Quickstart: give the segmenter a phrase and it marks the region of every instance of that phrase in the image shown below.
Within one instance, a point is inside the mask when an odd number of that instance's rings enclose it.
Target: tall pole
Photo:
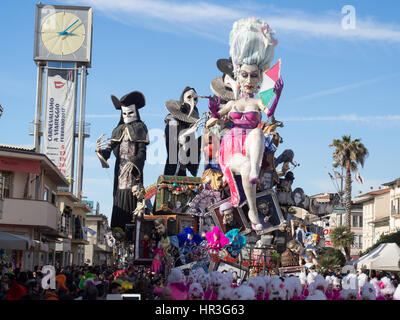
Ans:
[[[78,142],[77,155],[76,180],[77,181],[76,186],[75,194],[81,201],[82,197],[82,190],[83,168],[84,141],[85,112],[86,96],[86,87],[87,73],[87,69],[84,64],[81,68],[81,76],[80,97],[80,101],[79,124]]]
[[[34,139],[35,151],[39,153],[40,153],[40,145],[41,137],[40,139],[41,125],[42,110],[43,92],[43,79],[44,67],[42,66],[38,63],[37,67],[36,100],[36,109],[34,127]]]
[[[75,160],[75,140],[76,120],[77,106],[78,80],[78,69],[76,65],[75,66],[74,75],[75,89],[75,93],[73,117],[73,132],[72,147],[72,151],[73,155],[72,158],[71,169],[70,192],[73,193],[74,189],[75,176],[74,172]]]

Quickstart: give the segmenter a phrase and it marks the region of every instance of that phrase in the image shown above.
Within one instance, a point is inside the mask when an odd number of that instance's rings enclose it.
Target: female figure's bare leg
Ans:
[[[250,173],[249,175],[250,183],[256,185],[259,181],[259,174],[261,166],[263,156],[264,152],[264,142],[265,138],[263,132],[259,128],[255,128],[250,131],[247,136],[245,142],[245,146],[246,154],[249,159],[250,163]]]
[[[249,158],[239,153],[238,154],[234,154],[229,164],[229,166],[233,174],[237,174],[241,175],[242,180],[242,184],[247,200],[249,208],[248,216],[252,224],[252,228],[255,230],[262,230],[262,226],[260,222],[258,217],[258,213],[256,205],[256,185],[250,183],[249,177],[251,170],[251,166]]]

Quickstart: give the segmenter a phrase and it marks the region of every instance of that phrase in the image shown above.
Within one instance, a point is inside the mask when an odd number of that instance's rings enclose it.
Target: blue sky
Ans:
[[[268,1],[195,1],[75,0],[71,1],[55,1],[47,4],[72,4],[93,6],[94,17],[92,67],[89,71],[87,93],[87,122],[91,122],[91,137],[86,141],[83,192],[88,199],[100,202],[101,212],[111,217],[113,169],[102,169],[94,151],[96,139],[104,132],[109,137],[119,118],[110,100],[110,93],[119,97],[135,89],[144,93],[148,104],[141,111],[142,118],[149,128],[163,130],[163,120],[166,114],[165,101],[179,98],[182,90],[188,85],[195,88],[200,95],[210,95],[210,81],[220,74],[216,66],[216,59],[229,57],[228,41],[230,29],[234,21],[240,18],[255,16],[266,20],[275,31],[279,42],[275,52],[274,62],[282,57],[282,74],[285,85],[275,117],[286,125],[279,131],[284,140],[277,153],[287,148],[293,149],[300,166],[294,169],[295,179],[294,186],[303,188],[307,194],[335,191],[324,167],[331,167],[333,149],[328,147],[332,140],[348,133],[354,138],[361,138],[370,153],[360,174],[365,178],[365,185],[353,184],[354,195],[399,177],[400,84],[400,22],[398,16],[400,5],[399,1]],[[0,55],[1,66],[0,79],[0,103],[6,109],[0,121],[0,143],[33,145],[33,137],[28,135],[29,123],[34,117],[36,69],[33,59],[34,14],[37,1],[3,1],[0,13],[1,36]],[[341,10],[344,5],[353,5],[356,11],[356,30],[343,30],[341,26]],[[146,186],[154,183],[165,165],[147,163],[144,172]],[[201,99],[198,106],[201,112],[207,110],[206,100]],[[166,151],[162,150],[161,159],[165,161]],[[113,168],[114,161],[108,161]]]

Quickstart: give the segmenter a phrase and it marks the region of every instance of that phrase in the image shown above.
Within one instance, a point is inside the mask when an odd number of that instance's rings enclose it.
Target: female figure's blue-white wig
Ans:
[[[231,56],[234,68],[234,72],[237,73],[241,65],[245,64],[250,65],[257,65],[261,73],[268,68],[273,58],[276,42],[273,36],[274,33],[265,21],[253,17],[239,20],[234,23],[230,35],[230,56]]]

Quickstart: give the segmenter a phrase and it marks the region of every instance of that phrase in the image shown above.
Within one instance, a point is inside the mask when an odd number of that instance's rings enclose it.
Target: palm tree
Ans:
[[[359,163],[363,168],[365,160],[368,155],[368,151],[366,147],[361,143],[361,139],[356,139],[351,142],[351,136],[342,135],[342,140],[338,139],[334,139],[332,144],[330,144],[330,147],[335,147],[333,155],[334,162],[333,166],[336,167],[340,166],[346,171],[345,182],[345,195],[346,225],[350,228],[351,206],[351,201],[352,185],[351,172],[357,171],[358,165]]]
[[[350,231],[350,227],[346,226],[339,226],[332,230],[330,234],[331,241],[334,247],[338,249],[343,248],[345,252],[346,262],[350,261],[351,260],[350,251],[350,246],[353,244],[355,236],[354,234],[355,233]]]

